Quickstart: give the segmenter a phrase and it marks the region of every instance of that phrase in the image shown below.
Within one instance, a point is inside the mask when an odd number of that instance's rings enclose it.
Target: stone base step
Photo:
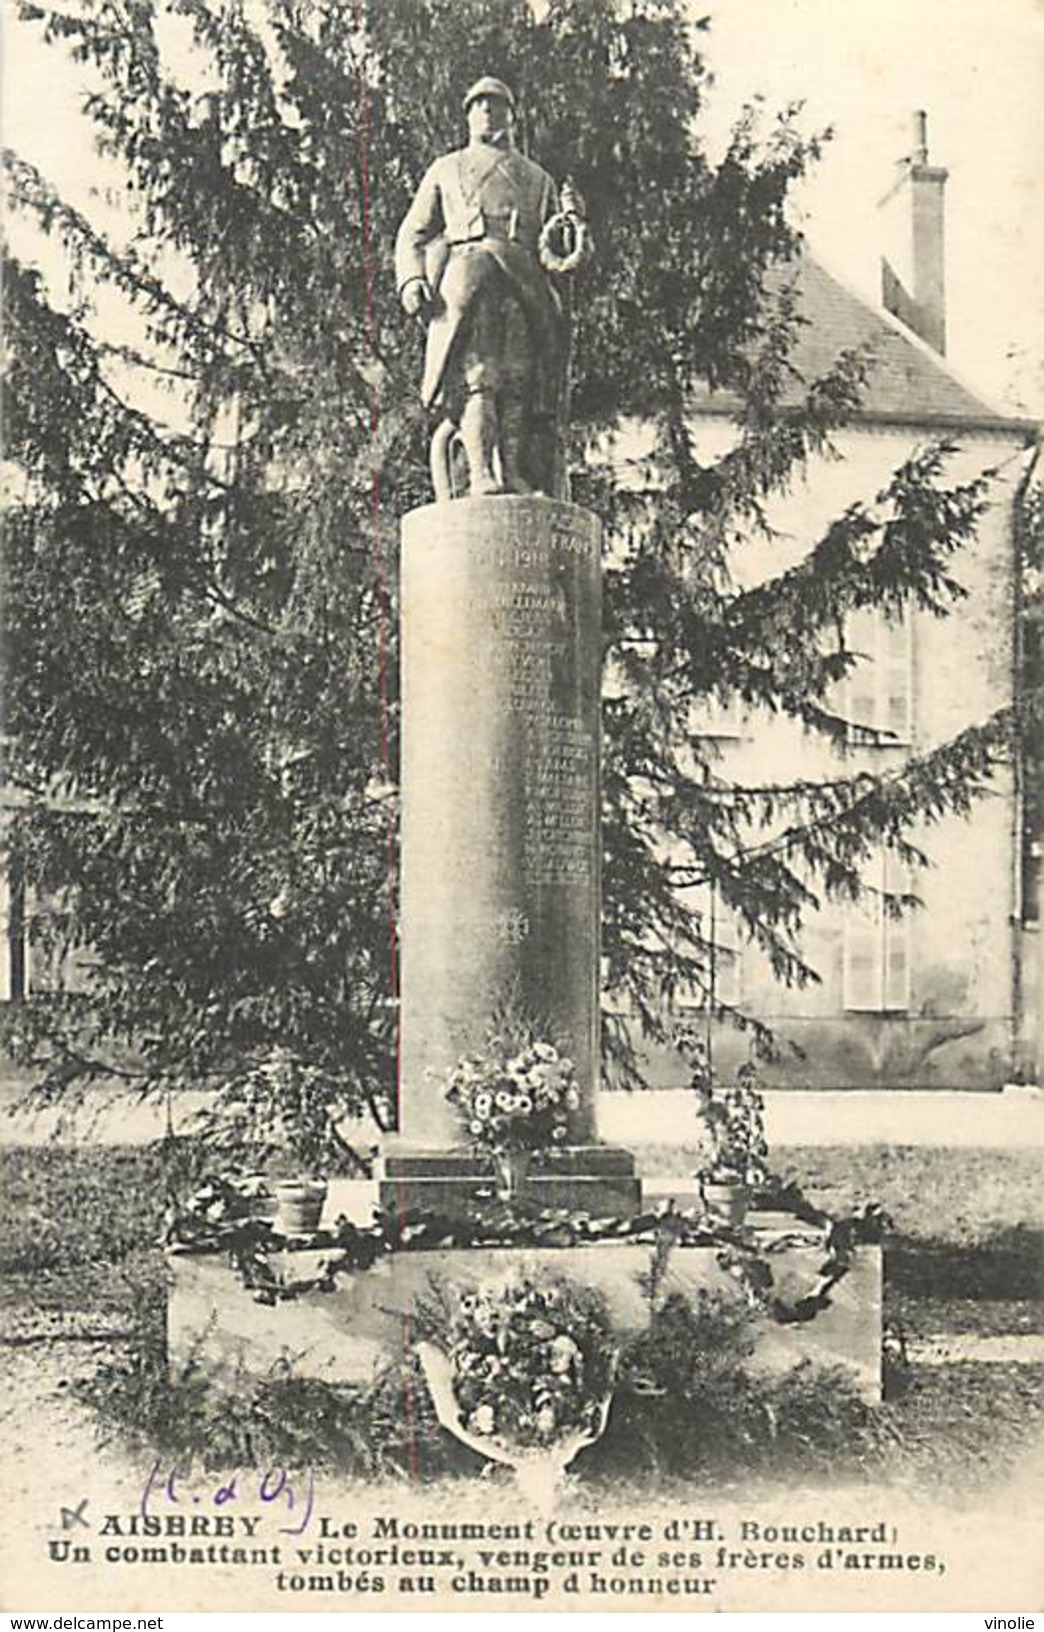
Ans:
[[[641,1210],[642,1189],[631,1153],[621,1147],[605,1145],[572,1146],[534,1157],[518,1200],[538,1208],[560,1208],[597,1214],[629,1216]],[[493,1160],[468,1150],[432,1150],[387,1142],[378,1164],[378,1191],[380,1208],[402,1212],[418,1207],[451,1211],[492,1196],[498,1184]]]
[[[414,1145],[388,1137],[382,1144],[379,1169],[381,1177],[421,1177],[488,1178],[495,1172],[492,1158],[465,1147],[441,1149]],[[532,1155],[529,1169],[531,1176],[634,1176],[635,1160],[631,1152],[622,1146],[606,1144],[567,1145],[561,1149]]]
[[[518,1198],[520,1205],[543,1209],[561,1209],[601,1216],[629,1217],[640,1211],[642,1203],[641,1182],[637,1177],[620,1175],[556,1175],[538,1174],[526,1177]],[[378,1183],[379,1204],[382,1211],[406,1212],[416,1208],[452,1212],[494,1198],[497,1180],[490,1174],[473,1177],[434,1174],[382,1178]]]

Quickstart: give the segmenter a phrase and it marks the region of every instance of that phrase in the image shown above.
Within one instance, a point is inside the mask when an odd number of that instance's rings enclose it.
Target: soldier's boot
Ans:
[[[527,417],[521,403],[509,399],[502,403],[499,416],[500,457],[504,491],[511,493],[525,494],[533,490],[526,476],[524,465],[526,445]]]
[[[496,470],[494,461],[497,439],[497,416],[494,395],[488,390],[474,390],[467,395],[460,418],[459,433],[466,455],[470,481],[470,493],[474,495],[495,494],[504,490],[504,485]]]

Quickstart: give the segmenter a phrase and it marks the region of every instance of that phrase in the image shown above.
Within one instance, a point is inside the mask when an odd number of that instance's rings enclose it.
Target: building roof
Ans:
[[[1035,431],[1034,422],[1007,415],[980,398],[956,376],[945,360],[896,318],[863,300],[806,251],[790,264],[779,282],[796,283],[797,309],[805,320],[799,329],[791,360],[801,380],[810,383],[826,374],[845,348],[867,348],[870,354],[870,371],[856,420],[940,428],[976,429],[1017,434]],[[738,404],[731,394],[714,392],[695,405],[697,412],[733,413]],[[794,401],[796,406],[799,388],[795,386]]]

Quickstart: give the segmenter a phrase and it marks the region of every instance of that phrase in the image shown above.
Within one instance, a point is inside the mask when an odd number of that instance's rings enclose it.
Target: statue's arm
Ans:
[[[425,267],[425,248],[444,230],[444,222],[438,162],[426,173],[400,226],[395,245],[395,265],[396,283],[404,306],[411,315],[420,314],[432,298]]]

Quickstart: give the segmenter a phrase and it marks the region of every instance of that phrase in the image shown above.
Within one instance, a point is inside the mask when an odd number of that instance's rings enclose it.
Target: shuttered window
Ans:
[[[881,899],[877,894],[848,909],[844,929],[844,1007],[851,1011],[880,1012],[907,1012],[910,1004],[910,926],[908,914],[897,920],[889,916]],[[908,893],[910,889],[909,871],[888,852],[880,852],[865,875],[865,883],[875,890],[895,894]]]
[[[846,645],[858,658],[849,675],[847,683],[846,716],[853,728],[852,737],[867,742],[859,728],[889,733],[889,741],[910,743],[913,730],[913,655],[912,622],[909,618],[886,619],[879,611],[867,610],[850,615],[846,623]]]

